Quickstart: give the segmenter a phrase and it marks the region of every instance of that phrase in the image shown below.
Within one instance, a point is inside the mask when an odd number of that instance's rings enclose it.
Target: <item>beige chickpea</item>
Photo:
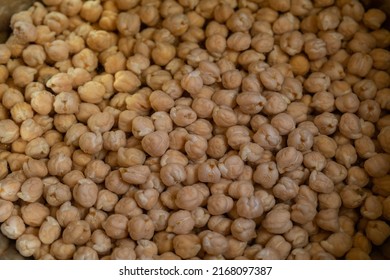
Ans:
[[[263,211],[262,203],[261,199],[256,196],[250,196],[248,197],[244,196],[239,198],[236,204],[237,212],[237,214],[241,217],[249,219],[253,219],[259,217],[263,214],[264,209]]]
[[[207,209],[211,215],[221,215],[230,211],[233,207],[233,199],[228,196],[221,194],[213,194],[208,198],[207,205]]]
[[[390,228],[386,223],[386,222],[379,220],[368,221],[365,231],[368,238],[374,245],[381,245],[387,239],[390,234]]]
[[[120,214],[126,216],[127,218],[131,218],[140,214],[142,214],[142,209],[138,207],[137,203],[134,198],[128,197],[123,197],[116,203],[115,208],[115,214]]]
[[[73,244],[65,244],[62,239],[58,239],[52,243],[50,249],[50,253],[55,259],[62,260],[66,260],[71,259],[76,250],[76,246]]]
[[[88,81],[83,85],[78,87],[78,92],[81,100],[85,102],[90,103],[96,104],[102,101],[105,93],[105,89],[103,85],[101,83],[94,81]]]
[[[295,198],[298,194],[299,188],[297,183],[292,179],[288,177],[282,177],[273,188],[273,194],[275,197],[285,201]]]
[[[4,222],[11,216],[14,209],[14,206],[12,202],[6,200],[0,199],[0,209],[1,211],[0,220],[2,223]]]
[[[39,232],[38,236],[40,241],[44,244],[51,244],[60,237],[61,233],[61,227],[55,218],[54,218],[50,216],[46,217],[46,220],[40,225]]]
[[[196,256],[197,254],[200,250],[202,246],[201,245],[200,239],[197,235],[193,234],[186,234],[184,235],[178,235],[173,238],[173,248],[176,254],[180,256],[181,258],[185,259],[189,259]]]
[[[73,192],[73,197],[77,203],[78,203],[84,207],[92,207],[96,202],[98,195],[98,188],[97,186],[92,180],[88,179],[81,179],[75,187],[74,185]]]
[[[124,238],[128,236],[127,226],[128,222],[128,220],[124,215],[118,214],[112,214],[107,217],[107,218],[102,224],[103,230],[104,228],[106,235],[114,239],[119,239]]]
[[[363,23],[369,28],[374,30],[379,29],[382,24],[385,20],[386,16],[384,12],[378,9],[372,8],[374,9],[369,9],[368,11],[364,13],[363,18]]]
[[[131,238],[134,240],[137,240],[144,239],[148,240],[152,238],[154,233],[154,226],[152,221],[148,216],[144,214],[140,214],[140,215],[134,217],[129,220],[127,228]]]
[[[222,215],[217,215],[219,216],[211,216],[207,223],[208,228],[213,231],[216,232],[217,232],[225,236],[231,233],[231,230],[230,230],[232,222],[234,222],[232,220]]]
[[[113,170],[106,176],[105,181],[105,187],[109,190],[119,195],[125,194],[128,190],[129,188],[129,184],[122,180],[120,171],[118,170]]]
[[[91,232],[89,224],[85,221],[82,220],[78,221],[70,222],[64,230],[62,234],[63,238],[63,242],[66,244],[70,244],[81,245],[85,244],[89,239],[91,235]]]
[[[337,131],[338,120],[337,118],[334,114],[327,112],[323,112],[323,113],[319,115],[314,118],[314,123],[318,129],[320,133],[326,135],[330,135]]]
[[[34,202],[22,207],[21,210],[22,217],[24,222],[28,225],[36,227],[40,226],[43,222],[48,215],[49,217],[49,208],[38,202]]]
[[[123,168],[119,170],[121,174],[122,180],[130,184],[141,184],[145,183],[147,179],[151,172],[149,168],[147,166],[141,165],[135,165],[127,168]]]
[[[280,150],[276,155],[276,160],[279,173],[282,174],[286,172],[292,171],[294,170],[302,164],[303,159],[303,155],[299,151],[292,147],[288,147]]]
[[[222,105],[224,106],[218,106],[214,108],[213,113],[213,120],[217,126],[223,127],[227,127],[231,126],[236,125],[238,121],[236,113],[234,112],[232,108]]]
[[[16,140],[19,136],[19,128],[17,124],[12,120],[8,119],[4,120],[0,120],[0,126],[1,130],[0,137],[0,142],[3,144],[9,144]]]
[[[62,176],[71,171],[72,166],[72,162],[71,158],[63,154],[57,154],[49,159],[48,164],[47,162],[48,170],[50,175],[58,176]]]
[[[383,153],[379,153],[374,155],[368,159],[364,162],[364,168],[368,175],[372,176],[373,177],[380,177],[385,176],[388,172],[390,167],[389,166],[389,162],[390,158],[388,154]]]
[[[222,157],[226,152],[228,148],[227,140],[225,136],[223,135],[217,135],[213,137],[208,141],[207,149],[206,151],[207,155],[211,157],[212,158],[218,159]]]
[[[340,232],[336,233],[334,233],[327,238],[329,239],[320,242],[321,246],[327,251],[333,255],[337,257],[342,257],[352,246],[352,242],[351,237],[344,233]]]
[[[154,156],[162,156],[168,148],[169,146],[169,137],[166,131],[156,131],[146,135],[142,140],[142,146],[145,152],[146,151],[149,155]]]
[[[30,104],[29,104],[25,102],[21,102],[16,104],[11,108],[11,110],[10,111],[12,119],[17,123],[21,123],[26,120],[33,117],[34,114]]]
[[[6,237],[10,239],[16,240],[18,238],[25,232],[26,228],[25,224],[23,220],[20,216],[11,216],[4,222],[2,224],[0,228],[1,229],[1,233]]]
[[[18,196],[18,197],[27,202],[35,202],[42,196],[43,192],[43,184],[41,179],[36,177],[32,177],[28,179],[21,185],[20,193],[19,191]]]
[[[354,53],[350,58],[347,66],[350,73],[358,76],[363,77],[367,75],[373,63],[373,59],[367,54],[360,53],[358,52],[359,53]]]
[[[148,189],[144,190],[140,190],[135,193],[134,198],[136,201],[139,207],[146,210],[151,210],[155,205],[156,204],[159,197],[159,193],[157,190],[153,189]]]
[[[170,163],[163,166],[160,171],[160,176],[161,180],[164,184],[168,186],[172,186],[184,181],[186,178],[186,172],[183,165],[176,163]]]
[[[80,149],[84,152],[88,154],[94,154],[102,150],[103,146],[103,141],[102,137],[100,133],[88,132],[84,132],[79,138],[79,143]]]
[[[271,150],[279,148],[282,140],[277,129],[270,124],[266,123],[263,123],[263,124],[259,126],[257,132],[253,135],[253,139],[255,143],[259,144],[260,146],[266,150]]]
[[[214,159],[210,159],[205,162],[200,164],[198,168],[198,177],[201,182],[204,182],[209,183],[207,182],[215,183],[219,182],[219,181],[221,177],[221,173],[219,169],[218,168],[218,162]]]
[[[216,232],[215,232],[207,230],[200,233],[200,236],[202,244],[202,249],[203,249],[209,254],[213,256],[218,256],[216,255],[222,254],[226,251],[228,247],[228,243],[226,238],[222,235]]]
[[[279,177],[279,173],[275,162],[271,161],[272,162],[267,162],[259,164],[253,174],[253,180],[260,185],[265,188],[268,189],[272,188],[276,183]]]
[[[244,242],[249,241],[256,237],[256,234],[255,229],[256,225],[254,221],[250,219],[242,218],[238,218],[233,221],[231,228],[232,236],[239,240]]]
[[[109,131],[113,127],[115,120],[113,115],[108,112],[100,112],[94,114],[90,116],[87,122],[88,127],[92,132],[99,133],[103,133]]]
[[[26,234],[21,235],[16,241],[16,248],[21,255],[25,257],[31,257],[38,249],[41,245],[41,241],[38,238],[38,237],[32,234],[24,233]]]
[[[167,230],[168,232],[172,232],[176,234],[189,234],[195,225],[195,222],[190,212],[186,210],[180,210],[171,214],[168,220],[168,225]]]
[[[71,205],[70,201],[66,201],[68,202],[63,203],[56,212],[56,219],[60,225],[61,227],[65,227],[72,221],[79,220],[81,219],[79,210],[75,207],[76,206]]]

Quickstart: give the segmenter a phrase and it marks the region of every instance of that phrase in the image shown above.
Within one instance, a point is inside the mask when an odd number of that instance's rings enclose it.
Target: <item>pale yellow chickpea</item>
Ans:
[[[2,224],[0,228],[1,229],[1,233],[6,237],[10,239],[16,240],[18,238],[25,232],[26,228],[26,226],[23,220],[20,216],[11,216],[4,222]]]
[[[39,229],[39,233],[38,236],[40,240],[43,244],[51,244],[60,237],[61,233],[61,227],[57,220],[54,218],[50,216],[49,215],[46,219],[41,225]]]
[[[0,207],[1,213],[0,218],[0,222],[4,222],[11,216],[14,209],[14,206],[12,202],[6,200],[0,199]]]

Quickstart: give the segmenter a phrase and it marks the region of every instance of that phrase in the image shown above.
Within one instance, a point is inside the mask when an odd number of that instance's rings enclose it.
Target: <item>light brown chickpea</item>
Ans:
[[[233,200],[231,197],[221,194],[213,194],[208,198],[207,205],[207,209],[211,215],[221,215],[230,211],[233,207]]]
[[[1,229],[1,233],[6,237],[10,239],[16,240],[18,238],[25,232],[26,228],[25,224],[23,220],[20,216],[11,216],[4,222],[2,224],[0,228]]]
[[[84,207],[92,207],[96,202],[98,195],[98,187],[92,180],[85,178],[87,179],[83,179],[79,180],[78,184],[75,185],[73,189],[73,197],[77,203]]]
[[[208,254],[217,256],[218,255],[224,253],[227,249],[228,245],[227,243],[227,239],[222,235],[216,232],[215,232],[207,230],[200,233],[200,237],[202,242],[202,247]]]
[[[33,110],[39,114],[44,115],[48,115],[51,111],[53,108],[54,99],[53,95],[49,92],[45,90],[41,90],[43,91],[37,91],[32,93],[31,96],[31,103],[30,103]]]
[[[176,234],[186,234],[190,233],[193,228],[195,224],[195,222],[193,218],[192,217],[190,212],[186,210],[180,210],[176,212],[173,212],[170,216],[168,220],[168,226],[166,230],[169,232],[172,232]]]
[[[144,184],[149,176],[151,172],[149,168],[147,166],[141,165],[135,165],[127,168],[123,168],[119,169],[119,170],[121,174],[122,180],[130,184]]]

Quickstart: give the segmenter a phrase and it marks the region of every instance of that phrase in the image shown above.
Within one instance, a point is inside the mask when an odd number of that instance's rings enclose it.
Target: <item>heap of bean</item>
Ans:
[[[13,32],[0,49],[0,240],[16,239],[16,248],[22,256],[40,259],[368,259],[374,247],[389,248],[390,225],[390,53],[390,31],[381,27],[387,16],[378,9],[366,9],[356,0],[44,0],[34,4],[30,9],[13,15],[10,24]],[[1,241],[0,254],[6,250],[8,242]]]

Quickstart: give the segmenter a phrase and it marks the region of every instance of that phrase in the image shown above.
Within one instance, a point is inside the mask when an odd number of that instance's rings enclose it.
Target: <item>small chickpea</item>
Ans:
[[[272,188],[276,183],[279,177],[279,174],[276,163],[272,161],[268,162],[267,162],[259,164],[253,174],[253,180],[260,185],[265,188],[268,189]]]
[[[270,124],[266,123],[263,123],[263,124],[259,126],[257,132],[253,135],[253,139],[255,143],[259,144],[260,146],[266,150],[269,150],[278,149],[280,146],[282,139],[277,129]]]
[[[226,238],[222,235],[216,232],[208,230],[207,230],[200,233],[200,236],[202,244],[202,248],[209,254],[213,256],[217,256],[224,253],[228,248],[228,243]]]
[[[207,209],[211,215],[221,215],[230,211],[233,207],[233,200],[231,197],[221,194],[213,194],[208,198],[207,205]]]
[[[292,171],[299,167],[302,163],[303,159],[303,155],[293,147],[288,147],[280,150],[276,155],[276,160],[279,173],[282,174],[286,172]]]
[[[144,214],[140,214],[130,219],[128,223],[127,228],[131,238],[134,240],[139,240],[144,239],[148,240],[152,238],[154,234],[154,226],[152,221],[148,216]]]
[[[124,181],[130,184],[144,184],[149,176],[151,172],[149,168],[149,167],[142,165],[135,165],[127,168],[118,169],[120,170],[121,176],[123,180]]]
[[[0,214],[1,212],[0,218],[0,222],[2,223],[4,222],[11,216],[14,209],[14,206],[12,202],[6,200],[0,199]]]
[[[265,218],[262,223],[263,227],[268,231],[272,233],[279,234],[285,233],[291,229],[293,225],[290,219],[290,215],[289,211],[281,209],[274,209],[267,213],[267,214]]]
[[[72,244],[79,245],[79,246],[84,244],[90,239],[91,233],[90,227],[88,223],[86,221],[80,220],[81,221],[76,221],[70,222],[64,230],[62,234],[63,238],[63,242],[66,244]]]
[[[43,184],[41,179],[36,177],[31,177],[26,180],[21,186],[20,192],[18,193],[18,197],[27,202],[35,202],[42,196],[43,192]]]
[[[197,254],[200,250],[202,246],[201,245],[200,239],[197,235],[193,234],[187,234],[183,235],[178,235],[173,238],[173,248],[176,254],[182,258],[185,259],[189,259],[196,256]]]
[[[154,157],[158,157],[163,155],[165,153],[169,146],[169,137],[167,132],[163,131],[156,131],[146,135],[142,140],[142,147],[146,153],[147,152],[150,155]]]
[[[97,186],[92,180],[88,179],[82,179],[80,180],[79,180],[78,184],[74,186],[73,191],[73,197],[77,203],[84,207],[92,207],[96,202],[98,195],[98,188]]]
[[[68,202],[63,203],[57,211],[56,214],[56,218],[61,227],[65,227],[72,221],[79,220],[81,219],[79,210],[75,207],[76,206],[71,205],[70,201],[66,201]]]
[[[294,198],[298,195],[299,189],[299,187],[297,183],[292,179],[288,177],[282,177],[273,188],[273,195],[277,198],[281,199],[283,201],[287,201]]]
[[[350,73],[358,76],[362,77],[366,76],[371,68],[373,63],[373,59],[367,54],[365,54],[358,52],[352,55],[349,60],[347,68]]]
[[[327,251],[333,255],[337,257],[342,257],[352,246],[352,241],[351,237],[344,233],[340,232],[336,233],[334,233],[327,238],[327,240],[324,240],[320,242],[321,246]]]
[[[25,232],[26,228],[25,224],[23,220],[20,216],[11,216],[4,222],[2,224],[0,228],[3,235],[10,239],[16,240],[18,238]]]
[[[43,222],[48,215],[49,217],[49,208],[38,202],[34,202],[22,207],[21,210],[22,217],[24,222],[28,225],[36,227],[40,226]]]
[[[50,216],[49,215],[46,219],[41,225],[39,229],[39,233],[38,236],[40,240],[43,244],[51,244],[60,237],[61,233],[61,227],[57,220]]]
[[[12,120],[8,119],[4,119],[6,120],[0,120],[0,142],[3,144],[9,144],[13,142],[18,138],[19,138],[19,128],[17,124]]]
[[[237,214],[241,217],[249,219],[253,219],[259,217],[263,214],[264,209],[263,211],[262,203],[261,199],[256,196],[250,196],[248,197],[244,196],[239,198],[236,204],[237,212]]]
[[[16,248],[21,255],[25,257],[29,257],[33,255],[38,249],[41,245],[41,242],[38,237],[32,234],[22,234],[16,241]]]
[[[103,84],[100,83],[95,81],[88,81],[83,85],[78,87],[78,92],[81,100],[85,102],[90,103],[97,104],[103,100],[103,97],[105,93],[105,89],[103,85]]]

